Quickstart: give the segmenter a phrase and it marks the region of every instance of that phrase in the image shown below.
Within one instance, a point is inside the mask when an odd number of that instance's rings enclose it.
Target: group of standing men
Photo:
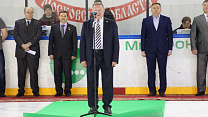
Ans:
[[[39,41],[42,37],[42,33],[41,22],[33,18],[34,10],[32,7],[26,7],[24,11],[25,15],[25,18],[16,21],[15,24],[14,34],[14,38],[16,42],[16,53],[15,55],[17,59],[18,71],[18,88],[19,86],[17,97],[24,96],[24,89],[25,85],[26,71],[27,67],[29,68],[30,76],[30,83],[32,90],[34,96],[39,96],[38,75],[38,71],[40,54],[40,50]],[[56,92],[55,96],[60,96],[63,94],[62,81],[62,73],[64,68],[65,80],[65,92],[66,96],[71,96],[71,92],[70,90],[72,86],[71,70],[72,66],[72,60],[76,58],[77,50],[77,40],[78,42],[77,36],[76,27],[68,23],[67,24],[68,17],[68,13],[65,11],[61,11],[59,14],[60,23],[54,24],[51,28],[50,36],[49,37],[48,54],[51,60],[54,60],[54,79]]]
[[[93,113],[98,107],[98,96],[97,92],[98,84],[98,73],[100,68],[102,75],[103,100],[105,113],[111,114],[111,104],[113,97],[113,68],[118,64],[119,52],[118,28],[116,22],[112,20],[103,17],[105,10],[101,0],[96,0],[93,5],[93,11],[97,13],[96,18],[91,19],[84,22],[81,33],[80,48],[80,61],[83,67],[87,67],[87,81],[88,101],[88,105],[90,108],[89,113]],[[172,54],[173,36],[171,18],[161,15],[161,3],[153,3],[151,11],[153,15],[142,20],[141,41],[142,56],[146,57],[148,73],[148,80],[149,94],[146,96],[155,96],[157,93],[155,85],[155,79],[156,62],[158,63],[160,82],[159,96],[166,96],[165,93],[167,85],[166,74],[167,58]],[[34,96],[39,96],[38,75],[38,70],[40,54],[39,40],[41,39],[41,22],[33,18],[34,10],[30,7],[26,7],[24,10],[25,18],[15,21],[14,37],[16,44],[16,51],[15,55],[17,59],[18,71],[18,88],[19,86],[17,97],[24,96],[24,90],[27,66],[29,68],[30,74],[30,83]],[[49,38],[48,53],[51,60],[54,60],[54,77],[56,93],[55,96],[63,96],[62,79],[62,75],[63,69],[65,76],[65,88],[64,92],[66,96],[71,96],[72,80],[71,76],[72,60],[76,59],[77,49],[77,34],[76,27],[68,23],[67,24],[68,17],[68,13],[62,10],[59,14],[60,23],[52,25]],[[193,24],[191,30],[191,49],[193,54],[197,56],[197,92],[196,96],[204,95],[206,88],[206,72],[208,57],[208,0],[203,1],[204,14],[194,18]],[[7,33],[5,24],[0,18],[0,29],[3,34],[1,39],[0,48],[0,92],[0,96],[5,98],[5,83],[4,62],[2,62],[4,59],[1,43],[5,40],[8,34]],[[96,87],[94,87],[94,55],[96,62]],[[96,103],[94,95],[96,95]],[[52,8],[49,5],[48,8]]]

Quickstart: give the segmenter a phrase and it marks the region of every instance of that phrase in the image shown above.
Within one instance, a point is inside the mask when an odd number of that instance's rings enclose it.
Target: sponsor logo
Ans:
[[[186,40],[188,39],[174,39],[173,46],[173,48],[175,48],[179,50],[184,49],[190,49],[191,48],[191,44],[190,39]],[[139,40],[137,41],[126,41],[125,43],[125,47],[126,49],[124,50],[129,51],[140,50],[141,52],[141,41]]]
[[[69,13],[69,19],[67,20],[71,21],[78,22],[82,23],[86,18],[86,9],[84,8],[74,6],[63,3],[57,0],[35,0],[36,4],[41,8],[43,9],[45,4],[49,4],[52,6],[53,10],[56,14],[59,14],[60,11],[65,10]],[[145,12],[146,10],[146,0],[132,0],[132,1],[122,5],[114,7],[111,7],[110,9],[113,14],[115,19],[117,22],[120,21],[126,20],[139,15]],[[151,8],[152,3],[154,3],[158,1],[159,0],[149,0],[149,7]],[[90,12],[93,10],[91,9],[90,8],[88,13],[90,16]]]
[[[73,60],[72,67],[72,72],[71,70],[72,76],[72,83],[76,83],[80,81],[82,79],[83,79],[86,74],[86,68],[82,67],[82,65],[80,63],[80,58],[79,49],[78,47],[77,54],[77,58]],[[53,75],[54,75],[54,64],[53,62],[55,61],[51,60],[50,63],[50,68]],[[62,76],[62,82],[65,83],[65,76],[63,71]]]

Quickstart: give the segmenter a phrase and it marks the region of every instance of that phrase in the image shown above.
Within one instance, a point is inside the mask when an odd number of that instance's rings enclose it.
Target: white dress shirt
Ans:
[[[31,20],[28,20],[26,18],[26,27],[28,25],[27,22],[29,21],[29,24],[31,24]]]
[[[205,19],[208,24],[208,14],[207,16],[204,12]]]
[[[159,25],[160,15],[158,15],[157,19],[153,14],[153,21],[155,29],[157,30]]]

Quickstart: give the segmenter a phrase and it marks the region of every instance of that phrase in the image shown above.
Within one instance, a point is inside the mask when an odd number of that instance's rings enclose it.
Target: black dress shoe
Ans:
[[[32,94],[37,97],[37,96],[41,96],[39,94],[39,92],[36,92]]]
[[[156,93],[151,93],[151,92],[146,96],[156,96]]]
[[[112,114],[111,108],[109,107],[107,107],[104,111],[105,114]]]
[[[63,95],[58,93],[54,95],[55,97],[60,96],[61,96]]]
[[[202,92],[198,92],[195,96],[200,96],[205,95],[205,91],[200,91]]]
[[[95,108],[93,107],[92,106],[88,112],[90,114],[94,113],[95,112]]]
[[[67,93],[66,95],[67,97],[71,96],[71,93]]]
[[[16,97],[20,97],[24,96],[24,93],[20,93],[20,91],[16,96]]]
[[[161,92],[160,91],[159,96],[166,97],[165,92]]]
[[[6,96],[3,92],[1,95],[0,93],[0,97],[6,97]]]

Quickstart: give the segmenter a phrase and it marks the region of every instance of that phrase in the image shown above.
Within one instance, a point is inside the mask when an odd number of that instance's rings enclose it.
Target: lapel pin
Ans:
[[[70,27],[68,27],[68,30],[70,30]]]
[[[105,22],[108,23],[108,21]]]

